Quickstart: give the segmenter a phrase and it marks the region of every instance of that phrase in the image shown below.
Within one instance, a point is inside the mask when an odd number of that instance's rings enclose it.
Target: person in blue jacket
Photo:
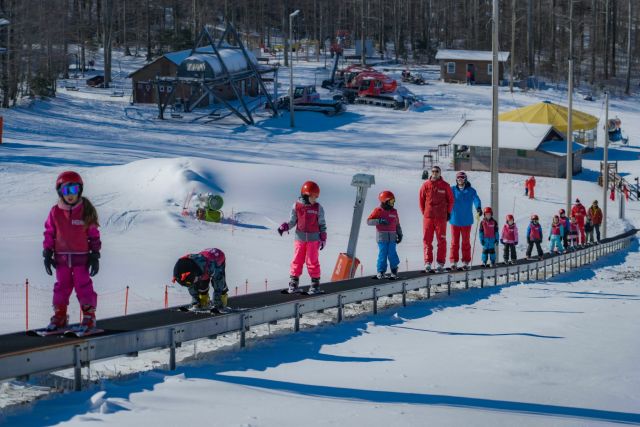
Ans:
[[[479,225],[479,239],[483,249],[481,258],[483,266],[488,267],[488,266],[495,267],[496,263],[496,252],[500,238],[498,230],[498,222],[492,217],[493,212],[491,207],[484,207],[484,216]]]
[[[456,271],[458,262],[460,259],[460,249],[463,250],[461,260],[463,264],[463,268],[468,268],[471,261],[471,246],[470,239],[471,229],[474,222],[473,211],[474,206],[479,218],[482,214],[481,201],[476,191],[468,181],[466,173],[461,171],[456,174],[456,184],[451,186],[454,198],[453,210],[450,218],[452,242],[450,250],[450,255],[451,269]],[[462,247],[460,247],[460,242],[462,238]]]

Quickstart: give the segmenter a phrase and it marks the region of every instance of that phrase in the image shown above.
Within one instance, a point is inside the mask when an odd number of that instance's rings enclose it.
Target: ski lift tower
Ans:
[[[336,281],[349,279],[354,277],[356,269],[361,262],[355,257],[356,247],[357,243],[364,210],[364,204],[368,189],[375,184],[375,179],[374,175],[362,174],[355,174],[352,179],[351,185],[357,188],[357,191],[348,246],[346,253],[340,253],[330,281]]]

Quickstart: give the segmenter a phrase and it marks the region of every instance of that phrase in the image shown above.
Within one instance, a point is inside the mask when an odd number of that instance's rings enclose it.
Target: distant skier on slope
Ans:
[[[95,208],[87,198],[82,196],[83,188],[83,180],[77,172],[65,171],[58,176],[56,182],[56,191],[59,197],[57,204],[52,207],[45,223],[43,253],[45,269],[48,275],[52,275],[52,267],[56,269],[56,282],[54,286],[53,303],[54,313],[46,330],[51,331],[68,328],[67,309],[71,293],[74,288],[82,311],[81,329],[87,331],[95,328],[96,322],[95,312],[97,304],[97,295],[93,288],[92,277],[98,274],[101,245],[98,216]]]
[[[228,297],[228,289],[226,281],[226,257],[222,250],[215,248],[210,248],[197,253],[185,255],[179,259],[174,266],[172,281],[186,287],[192,298],[192,309],[205,309],[223,310],[227,307]],[[212,305],[209,294],[210,282],[214,296]]]
[[[471,245],[470,241],[471,229],[474,222],[473,207],[479,219],[482,215],[481,201],[477,194],[476,190],[472,187],[465,172],[461,171],[456,174],[456,184],[451,186],[454,201],[453,204],[453,209],[449,220],[451,232],[450,262],[452,270],[456,270],[458,261],[460,260],[460,251],[463,268],[468,268],[471,261]]]
[[[534,176],[530,176],[525,182],[525,194],[528,195],[529,199],[534,199],[535,197],[535,189],[536,181]]]
[[[441,170],[439,166],[434,165],[431,170],[431,176],[422,185],[419,192],[419,206],[423,216],[423,234],[424,266],[425,272],[430,273],[433,269],[432,264],[434,260],[433,247],[433,240],[435,235],[437,243],[437,252],[436,256],[437,268],[439,272],[443,271],[446,260],[447,243],[446,240],[446,226],[447,222],[450,218],[454,203],[454,199],[450,185],[441,177]]]
[[[316,293],[320,291],[319,287],[321,274],[319,259],[319,251],[325,247],[327,237],[325,217],[323,207],[317,202],[320,192],[319,186],[314,181],[307,181],[302,185],[299,199],[295,202],[292,208],[289,221],[282,223],[278,229],[280,235],[296,226],[294,246],[294,256],[290,268],[289,293],[299,292],[299,278],[305,263],[312,282],[309,293]]]
[[[376,227],[377,242],[379,249],[377,264],[377,279],[383,279],[387,268],[387,259],[390,266],[391,272],[388,277],[391,279],[396,279],[398,275],[398,266],[400,262],[396,249],[396,245],[402,241],[403,235],[397,210],[394,207],[395,201],[395,197],[392,192],[387,190],[380,193],[378,197],[381,206],[375,208],[368,217],[367,224]]]

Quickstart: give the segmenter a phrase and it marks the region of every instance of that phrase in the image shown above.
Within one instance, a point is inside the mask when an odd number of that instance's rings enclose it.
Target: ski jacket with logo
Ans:
[[[591,218],[593,225],[599,225],[602,223],[603,215],[602,211],[599,207],[595,206],[591,206],[588,211],[588,214]]]
[[[83,218],[84,210],[84,204],[82,198],[76,205],[72,206],[67,205],[60,201],[53,206],[45,222],[45,226],[43,248],[53,250],[56,255],[87,255],[90,251],[95,252],[100,251],[101,247],[100,233],[96,225],[85,226]]]
[[[542,233],[542,228],[540,224],[535,224],[531,221],[527,228],[526,235],[527,233],[527,241],[530,242],[538,242],[542,241],[543,234]]]
[[[573,217],[574,215],[578,224],[584,224],[585,217],[587,216],[587,212],[585,207],[581,204],[577,204],[572,207],[571,213]]]
[[[515,223],[511,225],[505,224],[502,229],[502,239],[504,243],[509,244],[518,244],[518,229]]]
[[[550,235],[553,236],[564,236],[565,234],[565,230],[564,226],[560,223],[558,224],[552,224],[550,230]],[[568,235],[568,230],[567,233]]]
[[[196,286],[199,292],[208,292],[209,282],[214,283],[214,288],[227,292],[225,268],[226,258],[224,252],[216,248],[208,248],[198,253],[185,255],[181,258],[187,258],[193,260],[203,272]]]
[[[367,224],[372,226],[375,225],[376,231],[377,242],[395,242],[398,236],[402,236],[402,230],[400,224],[399,216],[395,208],[387,209],[380,207],[376,207],[371,213],[367,220]],[[380,219],[384,219],[387,224],[380,224]]]
[[[497,221],[493,218],[488,219],[484,219],[480,222],[479,231],[480,242],[484,245],[484,240],[493,240],[497,242],[499,240],[498,225]]]
[[[291,211],[290,218],[288,224],[290,228],[296,225],[295,239],[301,241],[316,241],[320,240],[320,233],[326,232],[326,225],[324,211],[321,205],[317,202],[312,204],[308,203],[302,197],[295,202]]]
[[[474,221],[474,217],[473,206],[477,209],[481,207],[481,201],[477,194],[476,190],[472,187],[470,183],[466,181],[464,188],[460,189],[457,185],[452,185],[451,188],[454,200],[453,204],[453,208],[449,222],[455,226],[466,226],[473,225]]]
[[[424,182],[419,191],[419,203],[420,209],[425,219],[432,219],[447,220],[447,215],[452,213],[454,202],[451,186],[445,182],[441,177],[435,180],[429,179]]]

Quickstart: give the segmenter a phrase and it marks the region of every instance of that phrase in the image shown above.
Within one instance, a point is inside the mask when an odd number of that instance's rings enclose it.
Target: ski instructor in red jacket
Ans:
[[[442,179],[440,166],[433,166],[431,172],[431,177],[424,182],[419,192],[419,204],[423,217],[423,238],[425,269],[426,273],[432,271],[433,255],[433,239],[435,234],[437,241],[437,254],[436,259],[438,271],[442,271],[446,260],[446,252],[447,248],[446,237],[446,225],[453,209],[454,199],[450,185]]]

